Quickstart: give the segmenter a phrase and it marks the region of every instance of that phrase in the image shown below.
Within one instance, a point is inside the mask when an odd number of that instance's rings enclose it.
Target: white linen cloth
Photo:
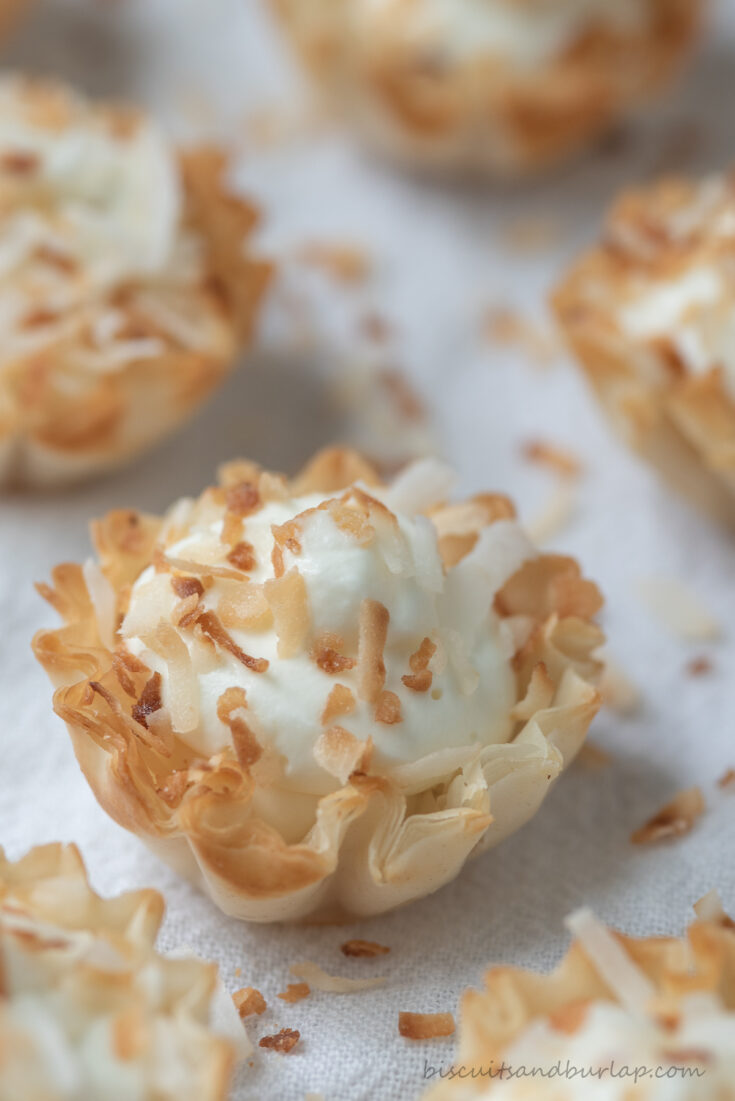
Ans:
[[[622,185],[655,173],[691,123],[702,140],[695,168],[726,165],[735,147],[735,116],[728,108],[735,71],[735,11],[723,0],[703,55],[677,93],[631,126],[623,143],[611,143],[543,181],[503,187],[417,181],[371,158],[344,135],[326,133],[247,153],[238,165],[238,178],[267,211],[261,246],[283,256],[309,240],[354,240],[367,248],[377,267],[368,285],[350,292],[296,271],[284,277],[270,309],[260,349],[189,429],[126,471],[61,495],[14,496],[0,500],[0,841],[13,858],[39,842],[62,839],[79,843],[97,889],[106,894],[146,884],[160,888],[169,904],[161,947],[184,945],[220,963],[227,988],[256,985],[268,1000],[267,1013],[248,1022],[254,1041],[285,1026],[301,1030],[301,1044],[287,1057],[259,1049],[238,1075],[235,1101],[294,1101],[313,1091],[332,1101],[410,1099],[422,1093],[425,1065],[449,1064],[453,1042],[412,1043],[398,1036],[398,1011],[456,1011],[459,994],[494,962],[548,969],[565,950],[564,915],[585,903],[607,922],[636,934],[681,932],[697,899],[715,886],[735,910],[735,794],[717,788],[716,779],[735,764],[735,555],[732,540],[687,509],[616,443],[568,359],[543,369],[518,351],[481,340],[482,308],[499,303],[543,319],[545,292],[563,263],[597,234],[602,208]],[[576,514],[553,545],[576,555],[607,596],[604,624],[612,654],[642,689],[643,707],[628,720],[603,712],[591,734],[612,756],[612,764],[595,772],[576,765],[560,782],[534,821],[498,849],[468,866],[454,884],[406,910],[346,928],[257,927],[230,921],[102,814],[76,765],[65,729],[51,711],[51,689],[29,651],[32,633],[56,620],[32,588],[60,560],[82,560],[89,552],[87,521],[114,506],[157,510],[209,483],[217,463],[239,453],[291,471],[317,447],[354,430],[334,405],[334,376],[352,327],[367,310],[378,310],[394,324],[398,337],[387,353],[405,369],[433,412],[438,447],[459,470],[461,490],[501,489],[514,495],[525,518],[533,515],[552,491],[553,478],[522,462],[521,443],[542,437],[574,449],[585,465]],[[115,5],[50,1],[39,5],[6,53],[5,63],[61,75],[92,91],[138,98],[181,129],[243,139],[245,118],[257,104],[280,100],[294,80],[274,31],[254,0],[133,0]],[[638,580],[652,575],[684,579],[723,624],[719,642],[694,646],[674,638],[651,617],[635,592]],[[679,790],[697,783],[709,808],[690,836],[668,845],[635,848],[628,835]],[[307,958],[340,975],[387,975],[383,988],[340,997],[317,993],[293,1006],[279,1001],[292,964]],[[526,218],[547,219],[561,230],[557,244],[524,255],[508,245],[509,227]],[[293,347],[294,298],[317,313],[312,355]],[[357,935],[390,946],[390,955],[371,960],[344,959],[338,945]],[[684,666],[700,654],[712,659],[712,673],[692,678]]]

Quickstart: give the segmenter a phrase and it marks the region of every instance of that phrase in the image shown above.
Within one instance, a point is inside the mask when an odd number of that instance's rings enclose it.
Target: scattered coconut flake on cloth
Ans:
[[[684,584],[676,579],[660,577],[649,577],[639,581],[637,588],[641,598],[649,610],[670,632],[686,641],[718,640],[722,633],[721,625],[706,608],[695,593]]]
[[[331,975],[322,969],[318,964],[308,961],[292,964],[289,970],[291,974],[307,983],[310,988],[321,992],[337,994],[352,993],[374,988],[384,985],[388,979],[384,977],[376,977],[357,979]]]
[[[698,818],[704,813],[705,807],[704,798],[699,787],[693,787],[679,793],[631,835],[631,841],[638,845],[648,844],[679,837],[691,832]]]

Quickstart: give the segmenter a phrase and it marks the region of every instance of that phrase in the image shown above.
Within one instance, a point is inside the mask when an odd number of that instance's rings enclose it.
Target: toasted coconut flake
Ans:
[[[283,1001],[293,1005],[309,996],[311,992],[308,984],[304,982],[288,984],[286,991],[278,994],[277,997]]]
[[[395,693],[388,691],[383,691],[378,698],[375,710],[375,718],[376,722],[388,725],[396,724],[402,722],[402,713],[400,699]]]
[[[354,772],[367,770],[372,752],[372,743],[370,739],[362,741],[340,726],[335,725],[322,733],[315,743],[313,754],[317,764],[344,784]]]
[[[415,1013],[401,1011],[399,1015],[399,1034],[405,1038],[413,1040],[429,1040],[453,1035],[455,1031],[455,1022],[452,1013]]]
[[[344,671],[354,668],[356,662],[341,653],[344,647],[344,641],[339,635],[329,632],[325,632],[314,638],[309,654],[321,670],[331,675],[335,675]]]
[[[688,641],[698,641],[717,640],[721,635],[721,626],[702,604],[698,596],[678,580],[659,577],[642,580],[638,587],[640,596],[653,615],[674,635]]]
[[[384,985],[387,981],[385,977],[378,977],[355,979],[331,975],[326,972],[317,964],[310,961],[303,961],[292,965],[289,969],[291,974],[307,983],[311,989],[326,993],[339,994],[353,993],[375,988]]]
[[[581,461],[571,451],[544,440],[529,440],[522,446],[522,454],[527,461],[549,468],[555,473],[567,477],[578,477],[582,471]]]
[[[138,693],[135,682],[131,676],[127,665],[121,652],[117,651],[112,655],[112,664],[113,670],[121,686],[127,695],[134,699],[138,699]]]
[[[630,840],[636,845],[648,844],[683,836],[691,831],[695,823],[705,810],[704,798],[699,787],[693,787],[679,793],[642,826],[633,832]]]
[[[329,726],[333,724],[335,719],[353,712],[356,706],[356,701],[351,689],[338,683],[331,690],[320,719],[322,726]]]
[[[211,612],[203,612],[197,619],[198,624],[204,632],[216,645],[232,654],[237,660],[252,672],[261,674],[267,671],[269,664],[267,660],[259,658],[254,658],[244,652],[235,642],[224,628],[215,614]]]
[[[488,342],[504,346],[515,346],[535,364],[546,367],[559,355],[559,346],[553,332],[544,328],[530,318],[524,317],[513,308],[506,306],[491,306],[485,312],[482,323],[483,334]]]
[[[689,676],[694,677],[704,676],[712,672],[713,668],[713,663],[707,656],[700,656],[689,661],[686,666],[686,671]]]
[[[358,655],[358,697],[373,704],[383,690],[386,672],[383,655],[387,637],[390,616],[388,610],[380,602],[365,598],[360,605]]]
[[[276,1034],[264,1036],[259,1041],[259,1046],[271,1050],[284,1054],[289,1054],[300,1040],[300,1031],[284,1028]]]
[[[601,679],[599,688],[604,704],[618,714],[625,716],[631,715],[638,711],[642,703],[640,691],[620,665],[608,657],[604,658],[604,669]]]
[[[227,555],[227,561],[231,563],[235,568],[244,572],[248,572],[257,568],[257,562],[253,545],[246,541],[241,540],[234,545]]]
[[[310,625],[310,619],[307,589],[302,575],[295,567],[280,577],[268,580],[264,583],[264,592],[273,616],[275,628],[278,638],[278,657],[285,659],[293,657],[303,651]]]
[[[622,1005],[632,1013],[639,1013],[649,1005],[655,996],[655,988],[647,976],[633,961],[620,942],[595,916],[590,909],[582,908],[569,915],[564,923],[580,944],[588,958]]]
[[[244,769],[248,769],[260,759],[263,753],[262,748],[244,716],[236,713],[247,710],[247,698],[245,690],[240,687],[230,687],[219,698],[217,704],[217,713],[219,720],[229,727],[238,760]]]
[[[175,628],[164,620],[160,620],[154,631],[140,635],[144,644],[166,661],[168,670],[167,704],[173,726],[178,733],[184,734],[196,728],[199,718],[198,690],[196,680],[192,674],[191,661],[188,649]]]
[[[371,273],[371,263],[370,258],[364,249],[354,244],[313,242],[302,247],[298,255],[301,262],[320,269],[338,281],[350,285],[364,283]]]
[[[260,1015],[266,1010],[267,1004],[261,992],[255,988],[251,987],[245,987],[235,991],[232,995],[232,1000],[241,1019],[245,1018],[252,1015]]]
[[[375,942],[359,939],[353,939],[345,942],[340,946],[340,950],[346,957],[365,958],[371,958],[390,953],[390,948]]]
[[[155,712],[159,711],[162,706],[161,690],[162,680],[160,673],[156,671],[146,683],[140,696],[132,710],[132,716],[135,721],[148,729],[148,718]]]
[[[693,908],[699,920],[713,923],[729,929],[735,929],[735,922],[725,911],[718,891],[713,889],[695,903]]]
[[[541,509],[525,526],[529,535],[534,542],[541,546],[546,546],[567,528],[573,519],[577,509],[578,497],[576,490],[565,481],[555,487],[548,499]]]
[[[422,459],[413,463],[401,472],[384,495],[384,499],[389,508],[398,513],[416,514],[426,512],[439,505],[443,504],[450,494],[456,479],[453,470],[445,464],[435,459]]]
[[[191,577],[173,576],[171,579],[171,584],[174,591],[179,598],[185,599],[193,595],[201,598],[204,594],[204,587],[199,578]]]
[[[242,581],[235,587],[231,587],[221,596],[216,610],[223,627],[247,630],[265,630],[270,627],[273,617],[262,587],[249,581]]]
[[[246,517],[259,509],[261,504],[259,491],[257,486],[250,482],[244,481],[227,487],[225,492],[226,506],[228,511],[239,517]]]
[[[735,788],[735,768],[730,768],[718,779],[717,784],[719,788]]]
[[[431,688],[433,677],[431,670],[426,669],[418,673],[406,674],[401,677],[402,683],[408,688],[418,693],[426,692]]]

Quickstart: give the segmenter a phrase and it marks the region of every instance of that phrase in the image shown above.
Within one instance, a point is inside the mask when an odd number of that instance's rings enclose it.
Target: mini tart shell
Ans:
[[[564,336],[617,433],[676,490],[722,525],[735,527],[735,402],[725,386],[720,368],[692,376],[667,340],[638,341],[624,334],[614,315],[615,305],[622,305],[622,290],[629,274],[641,263],[637,242],[647,250],[646,259],[658,277],[675,276],[686,261],[689,246],[662,237],[660,212],[684,209],[695,197],[695,184],[679,179],[663,180],[647,190],[624,193],[610,212],[605,241],[579,259],[552,294],[552,305]],[[735,203],[735,183],[731,184]]]
[[[155,332],[167,349],[157,356],[131,360],[112,372],[75,371],[74,342],[65,341],[0,369],[0,487],[51,486],[75,481],[124,464],[184,423],[231,371],[240,349],[250,343],[261,300],[271,275],[270,265],[245,254],[244,245],[259,220],[254,206],[230,193],[223,182],[226,166],[225,156],[215,148],[203,147],[180,154],[179,161],[184,198],[184,222],[196,231],[206,245],[207,271],[202,282],[187,289],[194,312],[208,318],[214,338],[206,350],[187,349],[169,334]]]
[[[55,568],[52,587],[41,591],[61,615],[65,626],[36,635],[33,650],[55,685],[54,709],[66,722],[81,767],[102,807],[119,823],[135,833],[182,874],[201,886],[227,914],[246,920],[340,919],[380,913],[431,893],[456,876],[466,859],[495,845],[532,818],[554,782],[579,749],[600,703],[594,683],[600,668],[592,655],[603,639],[592,618],[602,602],[595,585],[582,579],[575,560],[547,554],[520,569],[499,593],[495,604],[501,615],[533,615],[535,630],[514,659],[518,688],[516,733],[511,743],[442,750],[400,768],[401,782],[359,766],[339,789],[318,799],[313,826],[295,842],[255,815],[252,805],[258,778],[230,749],[204,760],[175,736],[165,744],[133,720],[132,710],[148,676],[133,674],[133,696],[123,689],[113,667],[114,654],[100,639],[95,609],[80,566],[69,564]],[[116,596],[119,623],[131,585],[154,556],[161,519],[117,511],[96,524],[93,531],[102,569]],[[320,453],[288,487],[295,494],[334,494],[360,480],[376,485],[378,476],[359,456],[339,450]],[[441,544],[455,561],[474,544],[464,513],[456,507],[432,518],[442,532]],[[234,464],[222,471],[223,485],[246,477],[257,482],[264,497],[274,477],[251,464]],[[496,497],[498,518],[508,517],[508,498]]]
[[[453,1065],[467,1067],[499,1067],[515,1041],[538,1019],[553,1022],[560,1032],[572,1033],[583,1024],[585,1008],[596,1002],[619,1003],[615,994],[606,983],[577,940],[553,973],[545,974],[505,966],[492,968],[486,973],[484,990],[467,990],[462,997],[458,1048]],[[687,995],[706,994],[717,996],[728,1011],[735,1011],[735,928],[725,916],[722,920],[698,920],[690,925],[685,938],[669,937],[636,938],[611,932],[634,966],[649,980],[655,991],[654,1004],[646,1010],[675,1021],[678,1002]],[[455,1101],[493,1093],[489,1078],[467,1076],[444,1081],[425,1095],[426,1101]],[[565,1094],[560,1080],[554,1097],[563,1101]],[[630,1100],[640,1095],[630,1086]],[[628,1095],[622,1082],[619,1096]],[[529,1081],[529,1097],[534,1095]]]
[[[128,1049],[130,1060],[160,1057],[151,1049],[157,1022],[185,1035],[194,1092],[180,1093],[181,1101],[196,1096],[196,1101],[226,1101],[235,1056],[229,1041],[209,1031],[210,1009],[219,979],[216,965],[194,960],[159,957],[154,947],[165,909],[162,897],[154,890],[140,890],[104,900],[91,889],[80,853],[75,845],[49,844],[35,848],[17,862],[8,861],[0,848],[0,963],[5,962],[7,971],[0,970],[0,1095],[28,1099],[39,1096],[23,1080],[27,1070],[18,1054],[30,1044],[33,1059],[33,1036],[17,1028],[4,1013],[4,1005],[12,1005],[15,990],[10,980],[11,968],[15,987],[22,985],[23,969],[29,968],[29,989],[38,992],[47,986],[51,998],[61,987],[68,1010],[77,1005],[83,1018],[112,1017],[117,1046]],[[121,963],[117,966],[96,965],[78,958],[78,949],[63,942],[66,933],[94,936]],[[152,1081],[144,1095],[153,1101],[163,1096]],[[54,1101],[56,1095],[43,1092],[43,1101]]]
[[[476,171],[509,176],[538,172],[590,142],[628,112],[666,86],[674,78],[698,38],[704,7],[702,0],[648,0],[650,30],[634,33],[602,27],[584,34],[564,52],[526,72],[514,71],[512,63],[482,55],[456,65],[429,62],[414,49],[389,34],[358,42],[349,27],[349,14],[341,20],[326,0],[270,0],[277,15],[307,69],[323,87],[328,101],[347,111],[376,145],[400,161],[434,170]]]

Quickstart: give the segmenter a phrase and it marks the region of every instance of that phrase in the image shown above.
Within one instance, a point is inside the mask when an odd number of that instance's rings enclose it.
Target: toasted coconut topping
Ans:
[[[631,835],[631,841],[635,844],[648,844],[683,836],[692,830],[698,818],[705,812],[705,802],[701,791],[697,786],[679,793]]]
[[[0,1096],[16,1099],[96,1098],[120,1095],[121,1083],[134,1083],[134,1096],[142,1101],[225,1101],[235,1056],[252,1051],[240,1022],[236,1037],[221,1013],[221,989],[216,968],[188,955],[160,956],[153,947],[163,916],[163,899],[153,890],[131,892],[107,901],[91,891],[80,855],[74,846],[48,845],[34,849],[17,863],[8,862],[0,849],[0,936],[3,965],[0,974]]]
[[[292,1004],[296,1003],[308,997],[311,991],[309,985],[303,981],[302,983],[288,984],[286,991],[278,994],[277,997],[286,1002]]]
[[[265,582],[264,591],[266,599],[273,614],[275,629],[279,639],[278,646],[278,657],[283,658],[293,657],[303,649],[309,633],[310,623],[307,588],[303,578],[297,569],[293,568],[280,577]]]
[[[239,541],[233,547],[227,555],[227,561],[240,570],[247,572],[254,570],[257,565],[253,545],[246,541]]]
[[[735,769],[730,768],[718,779],[717,783],[720,788],[726,788],[735,787]]]
[[[160,673],[154,673],[146,683],[140,696],[132,710],[132,717],[144,727],[148,727],[148,718],[151,714],[160,710],[162,706],[161,689],[162,679]]]
[[[642,970],[636,966],[619,942],[589,909],[580,909],[569,915],[566,921],[567,927],[580,944],[588,958],[622,1005],[632,1013],[645,1009],[655,996],[655,987]]]
[[[264,1036],[259,1041],[259,1046],[271,1050],[284,1054],[290,1053],[300,1040],[300,1031],[284,1028],[276,1034]]]
[[[387,608],[379,602],[367,598],[361,602],[360,611],[358,662],[358,695],[360,699],[374,703],[384,687],[386,671],[383,656],[388,630],[390,616]]]
[[[230,653],[240,662],[251,671],[257,673],[264,673],[268,668],[268,663],[265,659],[254,658],[242,651],[223,627],[215,614],[210,612],[204,612],[197,618],[197,623],[205,634],[217,645]]]
[[[233,993],[232,999],[239,1015],[243,1019],[252,1015],[259,1015],[266,1011],[267,1005],[262,993],[254,987],[244,987]]]
[[[353,993],[375,988],[384,985],[387,980],[383,977],[376,977],[356,979],[330,975],[314,962],[304,961],[290,966],[290,973],[307,983],[311,989],[326,993],[339,994]]]
[[[345,942],[340,946],[340,950],[345,956],[361,958],[373,958],[377,956],[390,953],[390,948],[375,942],[358,939],[353,939]]]
[[[395,693],[387,691],[383,691],[377,699],[375,711],[375,717],[376,721],[383,724],[390,725],[401,722],[403,718],[400,699]]]
[[[401,1036],[414,1040],[428,1040],[453,1035],[455,1031],[455,1022],[452,1013],[416,1013],[401,1011],[399,1015],[399,1032]]]
[[[372,754],[372,742],[362,742],[342,727],[335,725],[322,733],[314,745],[314,756],[318,764],[342,783],[346,783],[354,772],[363,771],[368,767]]]
[[[514,828],[539,805],[552,781],[577,752],[599,703],[592,682],[600,670],[593,653],[603,639],[590,619],[601,599],[571,558],[539,556],[519,527],[506,500],[492,494],[474,497],[467,510],[444,503],[450,480],[444,466],[424,461],[385,487],[354,456],[332,452],[316,460],[294,482],[272,477],[276,492],[264,492],[265,474],[250,464],[231,464],[222,484],[174,507],[163,520],[114,516],[95,529],[118,609],[114,649],[103,650],[82,572],[71,566],[57,571],[51,600],[71,622],[59,642],[45,632],[35,641],[38,655],[61,686],[55,704],[66,719],[99,798],[112,814],[150,839],[174,840],[185,866],[231,913],[271,920],[338,906],[356,894],[373,913],[427,893],[433,883],[426,854],[443,852],[441,881],[455,873],[467,857]],[[477,537],[452,564],[442,560],[440,531]],[[519,810],[490,816],[487,809],[500,782]],[[234,545],[252,546],[254,567],[245,573],[228,560]],[[341,849],[348,835],[356,853],[349,887]],[[232,505],[240,510],[237,544],[229,544],[222,533],[232,533]]]
[[[321,723],[325,726],[331,726],[336,718],[349,714],[355,710],[357,703],[351,689],[338,683],[331,690],[321,717]]]
[[[356,664],[355,660],[345,656],[339,652],[344,646],[344,642],[337,634],[326,632],[314,638],[311,649],[311,656],[320,669],[332,676],[354,668]]]

